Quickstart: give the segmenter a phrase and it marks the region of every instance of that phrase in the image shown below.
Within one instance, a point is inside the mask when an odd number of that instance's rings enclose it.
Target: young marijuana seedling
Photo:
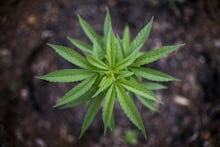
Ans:
[[[102,116],[104,124],[104,135],[109,127],[112,134],[114,134],[114,115],[113,110],[115,101],[117,100],[126,115],[135,126],[140,129],[140,130],[146,139],[145,128],[138,110],[133,99],[134,94],[138,100],[146,107],[153,111],[159,110],[154,106],[154,102],[162,102],[154,94],[151,90],[162,89],[166,87],[157,83],[147,82],[141,83],[142,78],[152,81],[159,82],[177,80],[174,77],[156,70],[144,67],[144,65],[155,61],[161,58],[182,46],[182,45],[165,46],[146,52],[141,52],[140,50],[148,38],[150,33],[153,21],[153,17],[147,25],[142,28],[133,41],[130,41],[130,35],[128,26],[125,27],[122,39],[117,35],[113,33],[110,15],[108,9],[107,11],[104,26],[104,32],[103,36],[97,34],[89,24],[85,20],[78,16],[80,24],[87,37],[91,40],[92,45],[87,44],[78,40],[68,37],[68,40],[76,47],[82,51],[84,55],[80,54],[68,47],[51,44],[47,44],[52,48],[61,56],[73,64],[79,67],[78,69],[66,69],[60,70],[41,76],[37,76],[37,78],[52,82],[73,82],[82,81],[63,96],[54,107],[69,108],[88,103],[88,108],[82,125],[80,137],[84,134],[92,122],[103,100]]]

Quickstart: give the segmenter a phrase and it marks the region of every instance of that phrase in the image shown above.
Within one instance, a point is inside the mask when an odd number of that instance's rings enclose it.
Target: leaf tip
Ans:
[[[129,30],[129,26],[127,22],[125,25],[125,30],[129,31],[127,30]]]
[[[67,36],[67,38],[70,42],[74,42],[75,40],[69,36]]]
[[[56,108],[58,108],[58,104],[56,104],[51,107],[55,109]]]
[[[80,15],[78,14],[77,13],[77,17],[80,21],[82,19]]]
[[[46,44],[51,47],[53,46],[53,44],[49,43]]]
[[[164,105],[164,102],[160,100],[157,102],[161,104]]]
[[[147,140],[147,134],[145,128],[141,129],[141,131],[143,135],[145,140]]]
[[[77,138],[80,139],[81,139],[84,133],[82,132],[81,132],[79,137]]]
[[[181,82],[181,79],[175,78],[174,81]]]
[[[58,101],[54,106],[53,104],[52,108],[57,108],[61,106],[62,104],[63,106],[62,102],[61,104],[59,99]]]
[[[105,125],[104,130],[104,136],[106,136],[107,131],[107,127]]]
[[[162,84],[161,89],[168,89],[168,87],[164,85],[163,86]]]
[[[69,36],[67,36],[67,39],[70,40],[72,38]]]
[[[144,139],[147,140],[147,136],[145,130],[144,132],[143,136],[144,134]]]
[[[43,79],[43,76],[34,76],[34,78],[39,79]]]
[[[107,14],[109,14],[109,9],[106,5],[105,9]]]
[[[185,43],[180,44],[176,45],[178,46],[178,48],[185,46]]]
[[[150,21],[153,22],[154,20],[154,16],[152,16]]]

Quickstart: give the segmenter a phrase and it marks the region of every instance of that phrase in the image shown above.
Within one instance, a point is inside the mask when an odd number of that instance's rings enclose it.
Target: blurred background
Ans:
[[[220,29],[220,0],[214,0],[101,0],[0,0],[0,7],[0,130],[0,143],[2,147],[8,147],[12,146],[21,147],[123,147],[132,146],[144,147],[148,146],[155,147],[215,147],[220,146]],[[41,75],[59,69],[75,67],[60,57],[46,45],[47,42],[69,46],[76,50],[65,37],[70,36],[84,41],[89,42],[79,25],[76,14],[79,14],[91,24],[98,33],[102,33],[106,5],[110,10],[115,33],[121,34],[125,24],[130,25],[132,38],[154,15],[154,23],[150,37],[142,50],[146,51],[164,45],[171,45],[181,43],[186,43],[184,47],[157,62],[148,65],[148,66],[168,73],[180,79],[180,82],[164,83],[170,88],[155,92],[163,101],[165,105],[158,105],[160,112],[152,112],[136,101],[148,134],[148,139],[144,141],[144,138],[125,116],[118,104],[115,105],[116,123],[115,138],[108,133],[104,138],[101,112],[80,141],[78,138],[86,107],[82,106],[67,110],[52,109],[52,105],[75,84],[50,83],[40,80],[34,79],[34,75]]]

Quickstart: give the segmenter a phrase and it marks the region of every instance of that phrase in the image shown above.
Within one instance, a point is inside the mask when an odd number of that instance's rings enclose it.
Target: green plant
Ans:
[[[124,139],[126,142],[132,145],[137,145],[139,141],[138,139],[138,135],[136,131],[132,130],[127,130],[129,131],[126,131]]]
[[[142,104],[151,110],[155,111],[159,110],[154,106],[154,102],[162,102],[154,94],[151,90],[166,88],[158,83],[147,82],[141,83],[142,78],[149,80],[158,82],[161,81],[169,81],[176,80],[176,78],[156,70],[144,67],[143,65],[155,61],[182,46],[183,45],[166,46],[147,52],[141,52],[140,50],[148,38],[153,22],[153,17],[150,21],[137,35],[131,43],[130,39],[129,27],[125,26],[123,37],[122,39],[113,33],[112,28],[110,15],[107,9],[107,12],[104,24],[104,35],[102,36],[96,33],[88,23],[79,16],[78,16],[80,24],[83,30],[92,43],[92,45],[87,44],[78,40],[68,37],[71,43],[83,52],[84,56],[69,48],[64,46],[49,44],[48,45],[56,51],[61,56],[73,64],[81,68],[82,69],[68,69],[60,70],[41,76],[37,76],[37,78],[52,82],[70,82],[83,81],[75,86],[60,99],[54,107],[69,108],[88,103],[88,108],[82,126],[80,137],[82,136],[92,122],[99,109],[101,102],[104,101],[102,114],[104,125],[104,135],[109,127],[112,134],[114,134],[114,115],[113,111],[116,97],[126,115],[134,125],[140,129],[145,138],[146,138],[145,128],[138,110],[131,96],[136,95]]]

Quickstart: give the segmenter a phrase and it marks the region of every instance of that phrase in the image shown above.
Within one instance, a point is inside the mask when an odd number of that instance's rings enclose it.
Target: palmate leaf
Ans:
[[[86,113],[84,119],[81,130],[80,136],[79,138],[83,137],[82,136],[88,128],[92,122],[94,118],[97,113],[101,103],[103,96],[103,94],[98,95],[95,99],[94,99],[91,101],[89,105]]]
[[[111,16],[107,8],[103,31],[103,36],[98,35],[93,28],[82,18],[78,16],[80,25],[92,44],[88,44],[74,38],[68,37],[68,40],[84,54],[83,56],[70,48],[63,46],[48,44],[51,47],[61,56],[68,61],[83,69],[67,69],[56,71],[42,76],[36,77],[38,78],[52,82],[73,82],[80,81],[80,83],[75,86],[61,98],[54,107],[71,108],[83,104],[89,104],[82,126],[80,136],[81,138],[92,122],[99,108],[103,99],[103,106],[102,117],[104,125],[104,136],[109,128],[113,137],[114,133],[115,122],[114,117],[114,104],[116,97],[126,115],[131,121],[136,126],[140,129],[146,139],[146,132],[140,115],[137,108],[132,98],[136,94],[138,100],[146,107],[153,111],[158,111],[158,108],[154,104],[154,102],[162,103],[154,94],[151,90],[163,89],[167,87],[156,83],[149,82],[145,83],[141,83],[143,78],[154,81],[169,81],[176,80],[176,78],[162,72],[144,67],[143,65],[155,61],[182,46],[183,45],[165,46],[145,53],[140,51],[149,36],[153,22],[153,17],[148,24],[144,26],[136,36],[132,42],[130,39],[130,31],[128,26],[125,26],[122,38],[115,34],[112,28]]]
[[[64,47],[64,46],[49,44],[48,42],[48,45],[52,48],[61,56],[65,59],[73,64],[82,68],[87,69],[91,68],[91,66],[85,58],[75,51],[67,47]]]
[[[131,69],[137,76],[145,78],[149,80],[156,81],[163,81],[161,82],[170,81],[177,80],[177,79],[169,75],[156,70],[155,70],[148,68],[141,67],[137,68],[131,68]]]
[[[69,37],[67,37],[70,42],[84,53],[86,54],[87,53],[91,54],[92,52],[92,46],[89,45],[76,39]]]
[[[35,78],[41,79],[52,82],[73,82],[80,81],[95,75],[95,73],[88,70],[80,69],[63,69],[65,70],[60,70],[52,72],[48,74],[42,76],[38,76]]]
[[[117,84],[116,87],[117,97],[120,105],[127,116],[131,121],[134,125],[140,129],[145,138],[147,137],[146,134],[144,126],[140,115],[137,108],[136,107],[133,101],[126,92],[121,86],[122,85]]]
[[[143,85],[136,82],[130,81],[123,79],[125,80],[120,79],[120,81],[119,81],[123,87],[124,87],[128,90],[135,93],[136,94],[144,97],[148,99],[154,100],[155,101],[160,102],[160,101],[153,93],[153,92],[145,88]]]
[[[68,92],[64,95],[64,97],[58,101],[58,103],[53,107],[58,107],[66,104],[76,99],[81,96],[91,88],[95,82],[97,78],[97,76],[93,76],[93,77],[87,79],[83,81],[79,84],[73,88]]]
[[[109,126],[111,122],[113,110],[115,97],[115,86],[113,83],[109,89],[108,89],[105,99],[103,109],[102,118],[103,116],[104,128],[104,134],[106,134],[107,129]]]
[[[182,45],[165,46],[161,47],[157,49],[152,50],[145,53],[136,59],[136,61],[132,64],[135,66],[139,66],[153,62],[163,57],[179,48],[183,46],[185,44],[180,44]]]
[[[141,30],[137,35],[130,45],[126,53],[128,55],[134,51],[134,50],[142,48],[142,47],[148,38],[150,33],[153,21],[153,17],[152,17],[149,23],[143,28]]]

